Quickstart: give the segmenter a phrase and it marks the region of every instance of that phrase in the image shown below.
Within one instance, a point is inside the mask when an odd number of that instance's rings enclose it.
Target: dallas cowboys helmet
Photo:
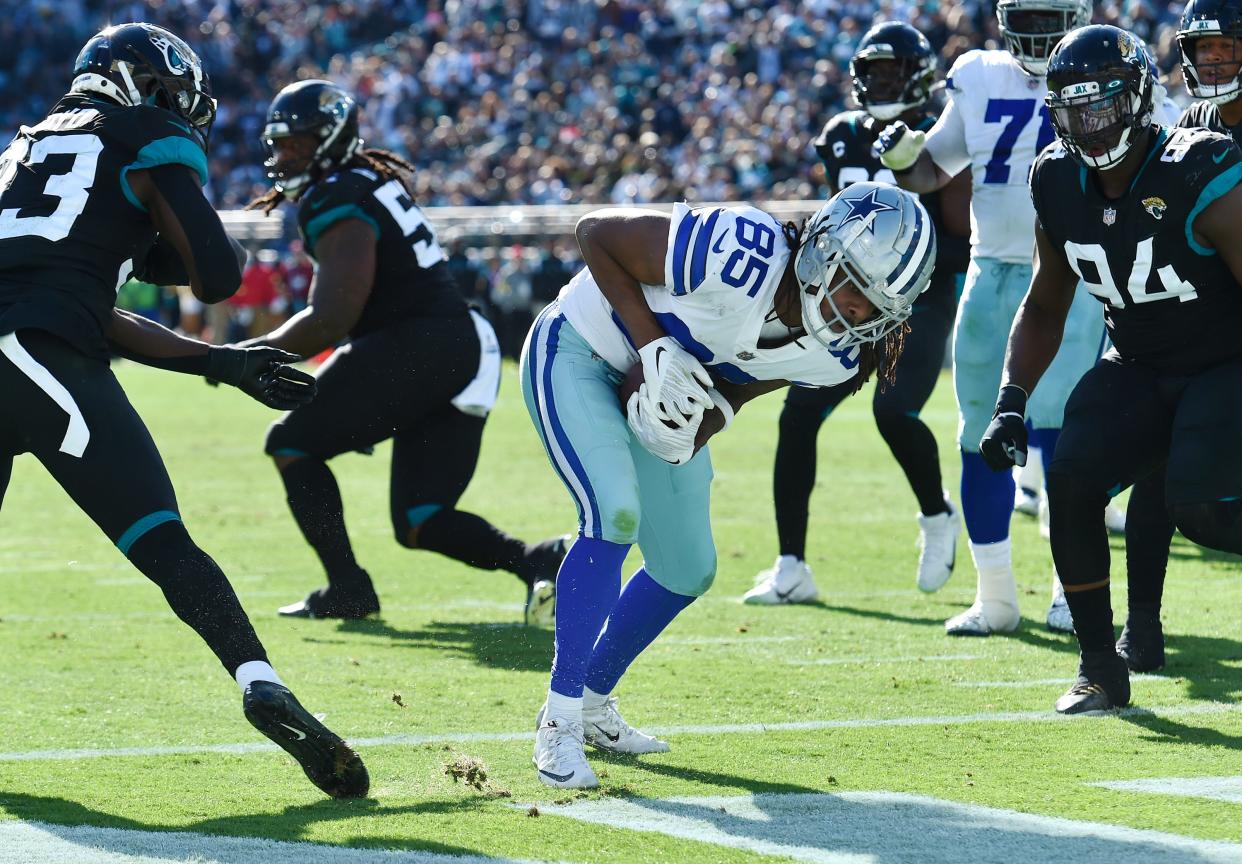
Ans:
[[[1069,31],[1089,24],[1092,16],[1092,0],[999,0],[996,9],[999,26],[1008,50],[1025,72],[1036,77],[1045,75],[1050,55],[1055,45]]]
[[[1151,124],[1153,109],[1153,77],[1147,52],[1140,41],[1128,32],[1109,25],[1093,25],[1070,32],[1055,48],[1048,65],[1046,102],[1053,128],[1066,150],[1086,167],[1099,170],[1114,167],[1122,161],[1142,131]]]
[[[905,322],[911,313],[914,300],[929,284],[936,255],[936,237],[928,213],[915,196],[897,187],[875,182],[857,182],[835,195],[808,221],[795,260],[795,273],[800,289],[804,327],[820,344],[835,350],[878,341]],[[851,324],[833,299],[837,291],[849,283],[855,287],[876,307],[877,313],[863,323]],[[833,318],[826,318],[822,307],[826,299]]]
[[[1242,75],[1236,73],[1229,81],[1206,84],[1203,79],[1209,65],[1196,63],[1195,42],[1206,37],[1222,37],[1228,39],[1242,39],[1242,0],[1190,0],[1183,10],[1177,34],[1177,42],[1181,54],[1182,66],[1187,88],[1193,96],[1220,105],[1239,97],[1242,92]],[[1230,58],[1212,66],[1225,66],[1242,61],[1235,51]]]
[[[849,64],[855,99],[870,116],[882,121],[893,120],[906,111],[924,104],[930,96],[936,69],[936,55],[925,36],[908,24],[896,21],[887,21],[874,26],[863,36]],[[895,75],[874,65],[881,61],[892,61],[896,66]]]
[[[309,186],[349,160],[363,144],[359,136],[359,110],[356,102],[350,94],[329,80],[311,79],[288,85],[279,92],[269,107],[263,138],[268,154],[264,164],[269,178],[286,199],[296,201]],[[276,140],[295,135],[309,135],[317,143],[314,152],[305,164],[293,166],[280,164],[274,145]]]
[[[185,119],[196,133],[204,150],[216,112],[216,101],[212,98],[210,81],[196,53],[183,40],[164,28],[146,23],[136,22],[108,27],[93,36],[82,48],[75,62],[70,92],[98,95],[125,106],[148,104],[165,108]]]

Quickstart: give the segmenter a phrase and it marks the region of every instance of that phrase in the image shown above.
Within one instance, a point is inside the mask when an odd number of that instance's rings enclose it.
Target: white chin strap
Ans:
[[[1131,147],[1130,138],[1133,131],[1132,127],[1127,127],[1123,131],[1116,145],[1101,156],[1091,156],[1083,152],[1081,156],[1084,162],[1093,169],[1102,170],[1114,167],[1123,160]]]
[[[892,102],[886,103],[871,104],[864,106],[867,114],[879,121],[892,121],[907,111],[918,106],[912,103]]]

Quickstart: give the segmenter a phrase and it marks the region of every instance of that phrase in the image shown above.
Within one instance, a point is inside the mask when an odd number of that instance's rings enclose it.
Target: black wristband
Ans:
[[[993,416],[1009,413],[1017,414],[1021,416],[1025,415],[1028,398],[1027,392],[1017,385],[1009,384],[1001,387]]]

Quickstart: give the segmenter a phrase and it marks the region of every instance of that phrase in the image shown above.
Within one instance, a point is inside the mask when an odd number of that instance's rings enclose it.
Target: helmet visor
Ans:
[[[836,237],[827,230],[821,230],[807,240],[808,245],[800,250],[795,262],[795,273],[801,292],[804,327],[810,335],[823,345],[834,350],[877,341],[903,322],[906,316],[887,313],[876,305],[877,293],[857,263]],[[842,290],[851,287],[870,303],[873,311],[862,320],[853,323],[839,300]]]
[[[1051,104],[1051,118],[1059,136],[1091,156],[1101,155],[1117,145],[1126,126],[1126,118],[1129,100],[1127,91],[1119,91],[1110,95]]]

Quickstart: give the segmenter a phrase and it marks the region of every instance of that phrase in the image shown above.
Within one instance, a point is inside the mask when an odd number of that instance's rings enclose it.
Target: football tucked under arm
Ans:
[[[698,422],[694,440],[694,451],[696,454],[712,435],[728,426],[732,418],[732,411],[726,416],[719,406],[725,399],[713,388],[709,393],[718,406],[704,411]],[[641,363],[636,363],[628,371],[618,389],[618,394],[622,412],[626,413],[630,398],[637,393],[644,382],[643,368]],[[680,428],[670,421],[658,420],[671,431]],[[696,422],[692,417],[686,417],[690,423]]]

